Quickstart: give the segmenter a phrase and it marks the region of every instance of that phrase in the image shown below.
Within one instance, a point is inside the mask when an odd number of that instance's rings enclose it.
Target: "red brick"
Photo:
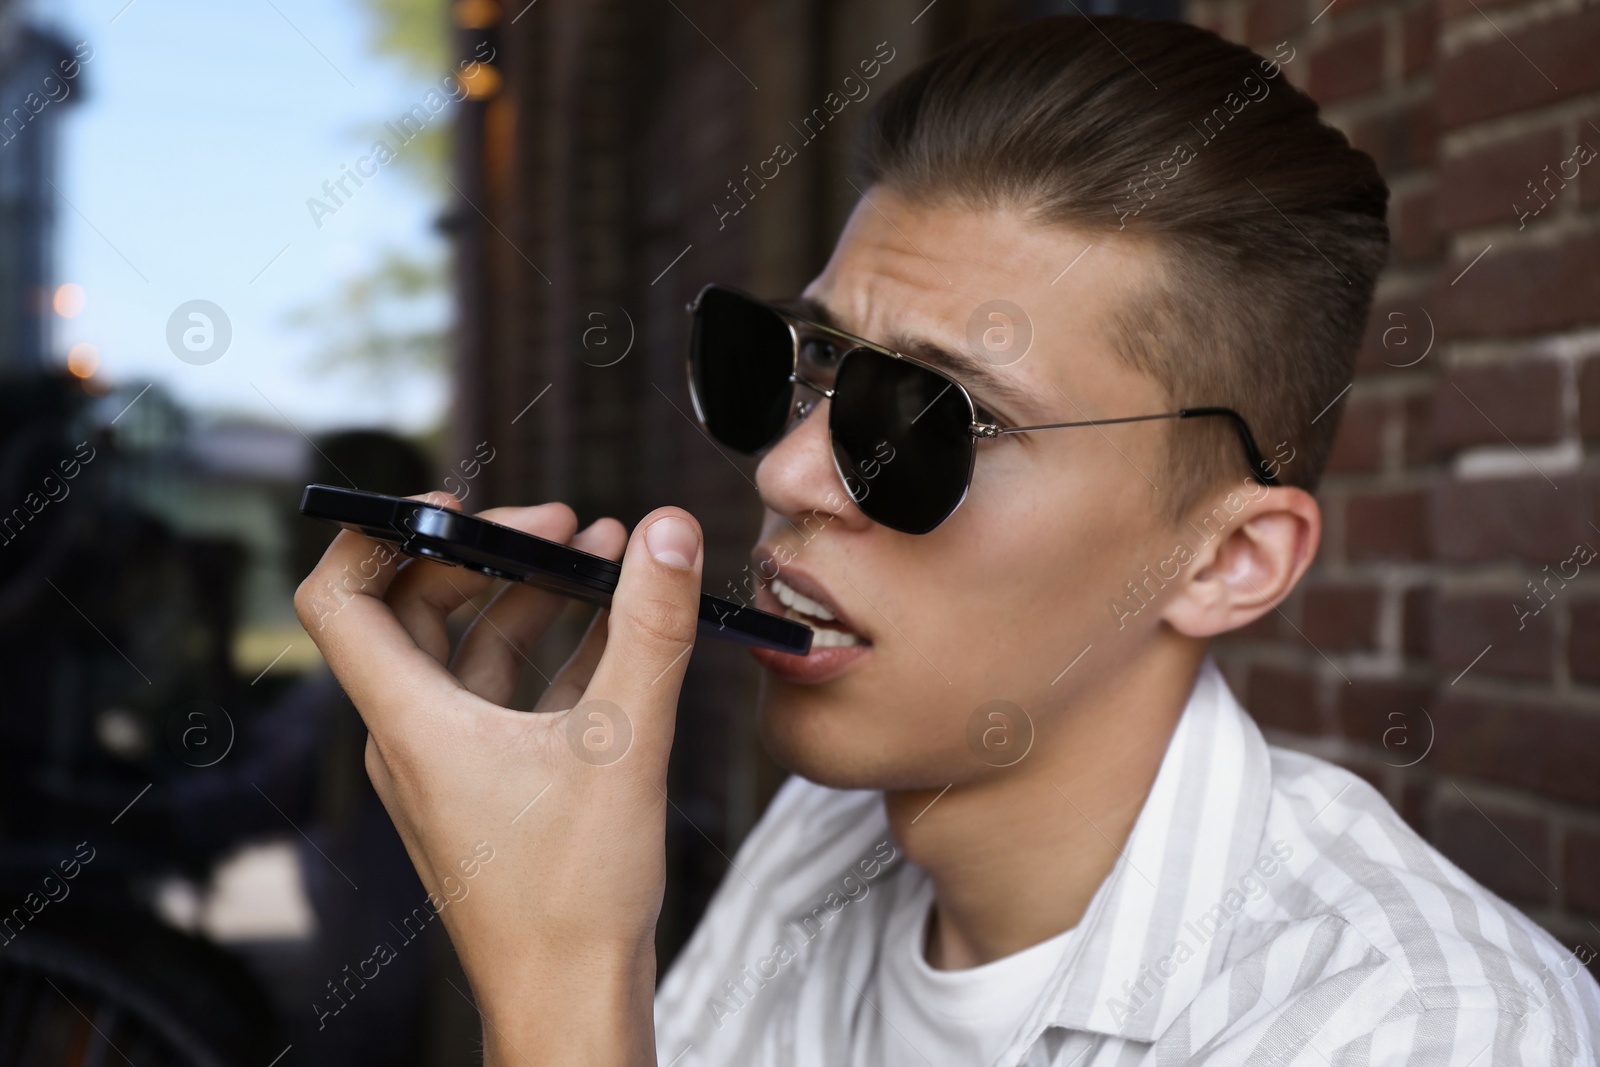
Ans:
[[[1496,366],[1467,368],[1450,373],[1434,389],[1432,408],[1432,434],[1435,447],[1445,453],[1472,445],[1514,443],[1550,443],[1560,439],[1564,420],[1561,372],[1555,361],[1529,360]]]
[[[1402,603],[1402,648],[1407,657],[1425,657],[1431,654],[1432,642],[1432,616],[1435,594],[1431,588],[1413,588],[1405,592]]]
[[[1595,166],[1595,161],[1591,160],[1589,164],[1582,167],[1579,176],[1579,202],[1584,207],[1600,206],[1600,166]],[[1591,150],[1600,154],[1600,112],[1596,112],[1581,120],[1579,128],[1579,140]]]
[[[1475,14],[1477,9],[1491,10],[1524,2],[1524,0],[1438,0],[1440,18],[1449,19],[1464,15]]]
[[[1594,914],[1600,914],[1600,833],[1579,829],[1573,829],[1568,832],[1565,844],[1564,884],[1568,906],[1573,909]]]
[[[1600,62],[1596,62],[1595,41],[1600,39],[1600,7],[1590,6],[1571,14],[1538,22],[1503,38],[1498,34],[1439,62],[1436,87],[1445,128],[1518,112],[1600,88]]]
[[[1549,842],[1549,824],[1543,817],[1506,810],[1483,800],[1469,800],[1449,787],[1441,794],[1442,802],[1434,814],[1432,843],[1467,873],[1498,894],[1517,902],[1546,903],[1555,892],[1550,876],[1554,869]]]
[[[1435,319],[1441,338],[1534,334],[1600,322],[1600,270],[1593,269],[1600,260],[1600,232],[1592,232],[1543,248],[1498,243],[1468,269],[1479,248],[1443,268],[1427,303]]]
[[[1401,798],[1398,810],[1402,817],[1413,830],[1427,838],[1431,838],[1432,806],[1434,789],[1432,780],[1419,777],[1412,772],[1404,772],[1406,776],[1401,788]]]
[[[1272,46],[1288,39],[1305,27],[1312,16],[1303,0],[1258,0],[1249,7],[1246,17],[1246,38],[1251,47],[1269,55]]]
[[[1576,147],[1570,143],[1558,142],[1557,154],[1540,162],[1535,172],[1528,176],[1518,188],[1518,195],[1512,206],[1513,213],[1519,232],[1527,227],[1552,218],[1561,210],[1561,201],[1580,200],[1581,192],[1574,184],[1581,178],[1580,164],[1573,158]]]
[[[1378,619],[1382,594],[1377,588],[1369,586],[1339,586],[1318,585],[1308,587],[1303,594],[1301,629],[1307,641],[1323,652],[1367,650],[1376,648]]]
[[[1383,75],[1384,25],[1379,22],[1352,32],[1318,49],[1312,54],[1309,93],[1316,101],[1323,104],[1373,91],[1382,85]]]
[[[1579,414],[1580,431],[1585,438],[1600,439],[1600,357],[1591,357],[1582,365],[1578,378]]]
[[[1491,223],[1501,224],[1516,221],[1520,213],[1539,209],[1541,202],[1529,191],[1526,183],[1542,179],[1542,168],[1560,162],[1570,151],[1570,145],[1564,150],[1560,131],[1552,127],[1497,141],[1460,156],[1443,161],[1440,168],[1437,225],[1444,231]]]
[[[1425,466],[1442,458],[1435,444],[1432,430],[1433,414],[1433,399],[1431,394],[1416,394],[1405,398],[1403,409],[1403,460],[1407,467]]]
[[[1220,10],[1213,7],[1201,7],[1197,5],[1188,11],[1188,20],[1194,25],[1227,38],[1228,34],[1227,20],[1223,16]]]
[[[1249,672],[1247,707],[1260,726],[1305,734],[1321,734],[1323,730],[1317,679],[1311,672],[1256,665]]]
[[[1432,621],[1432,649],[1434,661],[1452,677],[1471,666],[1471,677],[1497,675],[1531,679],[1551,678],[1555,648],[1554,610],[1540,608],[1539,600],[1524,601],[1516,593],[1467,596],[1438,594]]]
[[[1425,750],[1432,731],[1426,724],[1426,715],[1422,709],[1430,702],[1430,688],[1422,684],[1400,680],[1358,679],[1338,687],[1338,712],[1341,731],[1345,737],[1385,749],[1385,760],[1392,765],[1410,764]]]
[[[1346,553],[1351,560],[1394,559],[1417,560],[1426,558],[1430,541],[1428,497],[1421,491],[1408,491],[1352,494],[1346,504],[1345,529]]]
[[[1353,146],[1371,155],[1381,171],[1388,177],[1414,168],[1430,166],[1436,160],[1438,139],[1436,109],[1431,97],[1405,105],[1396,105],[1381,112],[1353,122],[1348,133]]]
[[[1520,597],[1519,606],[1530,613],[1547,614],[1558,601],[1567,606],[1574,600],[1582,585],[1573,588],[1574,579],[1581,583],[1593,576],[1600,566],[1595,563],[1597,556],[1594,544],[1600,544],[1600,538],[1594,538],[1589,541],[1573,546],[1561,560],[1545,564],[1536,571],[1532,571],[1519,592]]]
[[[1567,660],[1573,679],[1582,682],[1600,684],[1600,600],[1573,600],[1570,611],[1570,625],[1567,650]],[[1600,547],[1598,539],[1595,546]]]
[[[1460,695],[1445,685],[1446,696],[1430,710],[1438,733],[1430,759],[1440,773],[1477,777],[1582,805],[1600,805],[1600,775],[1594,772],[1600,764],[1600,718],[1522,701]]]
[[[1388,776],[1383,766],[1357,757],[1345,755],[1338,758],[1336,762],[1341,766],[1369,784],[1382,796],[1388,796]]]
[[[1227,647],[1224,643],[1215,656],[1219,668],[1230,690],[1237,695],[1248,693],[1248,663],[1229,654]],[[1217,650],[1218,645],[1212,647]]]
[[[1433,2],[1425,2],[1404,15],[1402,25],[1402,38],[1403,76],[1408,79],[1432,67],[1435,56],[1437,28]]]
[[[1399,262],[1407,264],[1430,261],[1437,258],[1443,249],[1444,242],[1436,222],[1436,197],[1433,189],[1426,188],[1396,198],[1392,201],[1390,222],[1393,253]]]
[[[1357,374],[1386,373],[1396,370],[1424,367],[1431,330],[1422,304],[1416,297],[1392,297],[1385,299],[1375,299],[1356,360]]]
[[[1236,631],[1231,631],[1219,638],[1235,643],[1271,643],[1281,641],[1293,636],[1298,639],[1277,611],[1270,611]]]
[[[1321,0],[1313,5],[1313,11],[1325,11],[1324,19],[1330,23],[1336,23],[1346,16],[1364,10],[1381,5],[1393,6],[1391,0],[1338,0],[1330,5],[1328,0]]]
[[[1596,520],[1595,481],[1573,474],[1562,475],[1557,489],[1531,470],[1529,477],[1440,484],[1432,491],[1429,509],[1433,550],[1439,558],[1453,562],[1471,562],[1514,557],[1538,566],[1568,558],[1575,545],[1595,535],[1589,523]]]
[[[1385,400],[1367,399],[1350,399],[1344,407],[1337,436],[1326,467],[1327,473],[1334,474],[1375,472],[1381,468],[1383,433],[1390,406]]]

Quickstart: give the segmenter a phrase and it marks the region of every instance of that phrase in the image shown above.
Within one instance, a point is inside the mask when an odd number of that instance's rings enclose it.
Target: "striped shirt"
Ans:
[[[1568,951],[1523,915],[1469,878],[1414,833],[1373,788],[1349,772],[1304,754],[1269,746],[1209,661],[1201,673],[1122,855],[1094,896],[1068,949],[993,1067],[1154,1067],[1189,1063],[1273,1067],[1594,1065],[1600,1030],[1600,989],[1584,967],[1593,950]],[[927,875],[899,856],[878,791],[837,791],[791,777],[739,851],[707,914],[658,989],[655,1014],[659,1063],[676,1067],[869,1067],[859,1040],[868,1013],[889,914],[915,896]],[[942,1067],[941,1049],[919,1049],[922,1059]]]

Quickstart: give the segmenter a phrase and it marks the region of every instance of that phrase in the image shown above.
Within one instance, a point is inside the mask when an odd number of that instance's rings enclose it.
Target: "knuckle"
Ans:
[[[369,733],[364,758],[364,766],[370,781],[382,799],[398,792],[402,794],[416,789],[422,768],[417,755],[404,742],[396,744],[391,737],[386,743],[380,743],[376,735]]]
[[[697,622],[696,612],[690,606],[662,596],[649,596],[628,607],[624,614],[627,629],[639,637],[654,643],[680,645],[692,639]]]
[[[374,739],[369,735],[364,754],[364,767],[369,779],[375,787],[383,787],[387,774],[383,758]]]
[[[422,503],[437,507],[445,507],[459,510],[462,502],[453,492],[443,489],[435,489],[416,496],[412,498]]]
[[[317,580],[317,571],[314,571],[300,582],[295,591],[293,598],[293,605],[297,616],[303,628],[314,633],[321,614],[321,592]]]
[[[380,749],[373,737],[369,735],[364,754],[364,769],[376,795],[387,810],[395,811],[396,795],[396,786],[393,768]]]

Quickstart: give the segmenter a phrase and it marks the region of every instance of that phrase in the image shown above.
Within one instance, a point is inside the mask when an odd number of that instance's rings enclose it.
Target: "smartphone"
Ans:
[[[474,570],[498,579],[531,585],[609,608],[622,568],[617,562],[444,507],[405,498],[317,484],[306,486],[299,508],[302,513],[395,545],[405,554]],[[814,632],[803,623],[704,593],[700,594],[699,631],[703,635],[798,655],[808,654]]]

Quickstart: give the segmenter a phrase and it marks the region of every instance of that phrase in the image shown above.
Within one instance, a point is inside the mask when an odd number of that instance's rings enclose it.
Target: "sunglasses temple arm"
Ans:
[[[1168,413],[1126,417],[1013,427],[994,427],[994,437],[1003,434],[1020,433],[1061,428],[1077,428],[1187,417],[1185,412]],[[981,436],[990,436],[988,433]]]
[[[1234,427],[1249,461],[1252,475],[1260,484],[1271,487],[1281,484],[1271,472],[1271,466],[1261,454],[1250,430],[1242,416],[1231,408],[1221,407],[1184,408],[1176,414],[1181,418],[1216,416],[1228,418]]]
[[[1232,423],[1248,459],[1253,478],[1262,484],[1271,487],[1280,484],[1270,470],[1270,465],[1262,456],[1245,420],[1234,410],[1224,407],[1199,407],[1182,409],[1176,412],[1106,419],[1016,427],[990,427],[979,425],[974,430],[975,436],[997,436],[1002,434],[1019,433],[1050,429],[1108,425],[1168,419],[1183,419],[1199,417],[1226,417]]]

